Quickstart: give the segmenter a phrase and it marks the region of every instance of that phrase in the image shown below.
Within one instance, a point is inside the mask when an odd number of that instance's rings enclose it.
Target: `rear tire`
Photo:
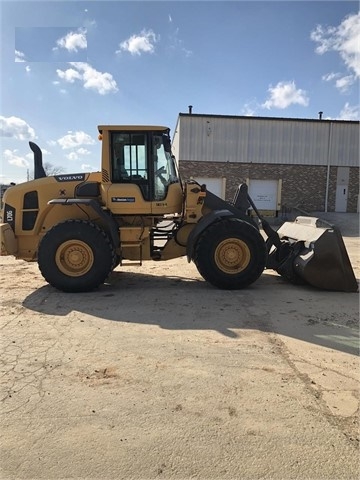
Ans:
[[[266,263],[267,253],[265,241],[258,230],[253,226],[245,222],[235,218],[227,218],[211,225],[202,233],[196,244],[193,260],[199,272],[206,281],[221,289],[240,289],[248,286],[257,280],[264,270]]]
[[[81,292],[90,291],[102,284],[111,271],[115,261],[115,250],[107,234],[98,226],[92,222],[80,220],[68,220],[58,224],[49,230],[40,242],[38,253],[38,263],[40,271],[47,282],[58,289],[67,292]]]

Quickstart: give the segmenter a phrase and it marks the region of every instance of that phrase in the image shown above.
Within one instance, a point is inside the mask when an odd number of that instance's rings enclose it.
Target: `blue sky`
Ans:
[[[156,124],[169,126],[174,132],[179,112],[188,112],[188,105],[193,105],[193,113],[265,116],[295,118],[318,118],[318,112],[323,111],[323,118],[359,121],[360,31],[359,3],[350,1],[123,1],[118,0],[66,1],[1,1],[1,108],[0,115],[2,164],[0,183],[25,181],[34,168],[28,141],[34,141],[42,148],[45,161],[67,173],[96,170],[100,168],[100,144],[97,138],[97,124]]]

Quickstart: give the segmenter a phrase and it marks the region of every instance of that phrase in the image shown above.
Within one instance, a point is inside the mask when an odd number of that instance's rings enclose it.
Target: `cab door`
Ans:
[[[103,188],[107,190],[106,194],[107,204],[114,214],[129,214],[160,215],[176,213],[181,213],[182,201],[182,190],[174,159],[171,154],[171,147],[169,137],[163,130],[133,131],[111,131],[109,138],[110,182],[103,184]]]
[[[151,168],[148,160],[149,154],[149,132],[135,132],[127,131],[119,132],[113,131],[110,136],[111,176],[111,182],[108,186],[107,195],[107,204],[114,214],[151,214],[151,205],[152,191],[150,179],[151,173]]]

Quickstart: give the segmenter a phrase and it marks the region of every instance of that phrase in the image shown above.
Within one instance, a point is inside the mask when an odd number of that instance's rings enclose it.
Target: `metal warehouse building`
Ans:
[[[183,178],[188,179],[193,178],[201,183],[205,183],[212,192],[227,200],[232,200],[238,184],[246,182],[256,206],[266,214],[275,215],[297,209],[308,211],[337,212],[359,212],[359,130],[360,122],[313,119],[299,119],[192,114],[189,106],[189,113],[180,113],[173,138],[173,151],[179,163],[180,172]]]

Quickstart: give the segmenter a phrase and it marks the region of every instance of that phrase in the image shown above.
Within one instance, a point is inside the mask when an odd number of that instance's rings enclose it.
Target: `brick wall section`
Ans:
[[[275,180],[282,179],[282,194],[281,198],[282,208],[290,209],[296,207],[309,211],[325,211],[325,199],[327,170],[326,166],[283,165],[277,164],[256,164],[216,162],[198,162],[181,160],[179,167],[181,176],[185,180],[197,176],[201,177],[226,178],[226,200],[231,201],[239,183],[244,183],[247,178],[259,180]],[[359,168],[351,167],[350,174],[348,205],[347,212],[357,212],[357,196],[359,192]],[[328,204],[328,212],[335,211],[336,182],[337,178],[337,167],[331,167],[330,172]]]
[[[349,189],[348,203],[347,210],[349,212],[357,212],[358,204],[358,197],[360,192],[359,187],[359,181],[360,169],[358,168],[350,168]]]

